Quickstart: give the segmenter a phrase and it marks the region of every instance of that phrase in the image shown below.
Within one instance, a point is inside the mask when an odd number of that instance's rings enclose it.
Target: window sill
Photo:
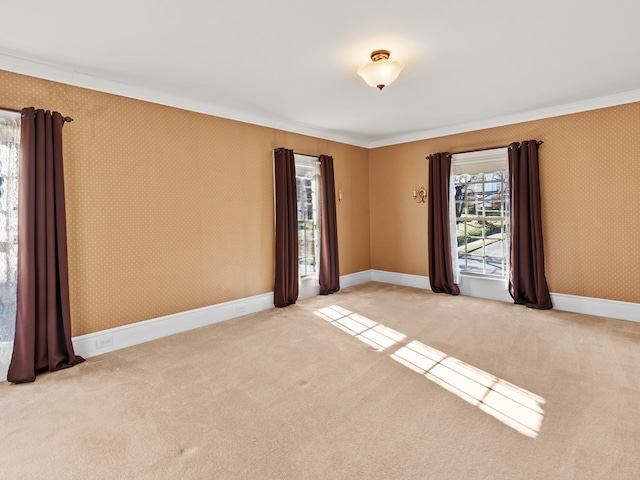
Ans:
[[[482,275],[461,273],[460,282],[459,286],[461,294],[474,297],[490,299],[512,303],[513,301],[508,291],[505,287],[505,277],[486,276]]]

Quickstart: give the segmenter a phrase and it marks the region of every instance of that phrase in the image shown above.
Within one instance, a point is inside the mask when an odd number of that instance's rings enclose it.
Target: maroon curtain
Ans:
[[[321,212],[320,267],[319,273],[320,295],[326,295],[340,291],[339,272],[338,247],[335,190],[333,159],[331,156],[320,155],[321,183]]]
[[[19,176],[17,313],[13,354],[7,377],[8,381],[16,383],[33,382],[37,373],[67,368],[85,360],[75,355],[72,343],[69,294],[64,181],[62,157],[62,129],[65,119],[57,112],[35,110],[31,107],[22,111]]]
[[[298,232],[297,209],[297,198],[295,168],[295,159],[293,150],[279,148],[274,151],[275,173],[275,226],[276,230],[275,243],[275,270],[274,303],[275,307],[285,307],[296,302],[298,295]]]
[[[452,266],[449,221],[450,170],[452,158],[450,153],[436,153],[429,156],[428,219],[428,244],[429,278],[432,292],[456,295],[460,293],[459,287],[454,283]]]
[[[551,309],[552,304],[545,275],[539,178],[538,141],[532,140],[520,143],[514,143],[509,146],[509,161],[511,201],[511,272],[509,290],[515,303],[538,309]]]

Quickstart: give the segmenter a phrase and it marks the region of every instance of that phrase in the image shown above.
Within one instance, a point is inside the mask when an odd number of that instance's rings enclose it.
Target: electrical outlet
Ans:
[[[104,335],[102,336],[97,338],[96,341],[96,348],[99,349],[114,345],[113,344],[113,335]]]
[[[236,305],[236,313],[245,313],[246,311],[246,305]]]

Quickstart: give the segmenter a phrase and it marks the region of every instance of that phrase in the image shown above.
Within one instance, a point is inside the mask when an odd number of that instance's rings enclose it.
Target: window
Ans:
[[[21,115],[16,113],[0,110],[0,371],[0,377],[5,373],[11,358],[15,329],[15,322],[17,303],[17,254],[18,220],[17,216],[18,194],[18,163]]]
[[[455,226],[455,251],[452,256],[454,260],[454,269],[462,273],[506,278],[508,272],[509,246],[509,178],[507,152],[505,148],[486,151],[474,152],[466,154],[454,155],[452,171],[455,205],[452,209],[452,220]]]
[[[319,163],[317,158],[295,154],[298,224],[298,253],[299,275],[301,279],[318,277],[319,271],[319,247],[320,235],[319,231],[320,211],[319,199],[320,175]]]

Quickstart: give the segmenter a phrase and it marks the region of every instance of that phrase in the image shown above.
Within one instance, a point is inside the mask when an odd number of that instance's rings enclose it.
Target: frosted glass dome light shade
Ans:
[[[371,57],[372,61],[360,67],[357,72],[365,81],[369,85],[377,88],[381,90],[386,86],[395,81],[405,65],[400,62],[389,60],[390,52],[385,50],[379,50],[372,52]]]

